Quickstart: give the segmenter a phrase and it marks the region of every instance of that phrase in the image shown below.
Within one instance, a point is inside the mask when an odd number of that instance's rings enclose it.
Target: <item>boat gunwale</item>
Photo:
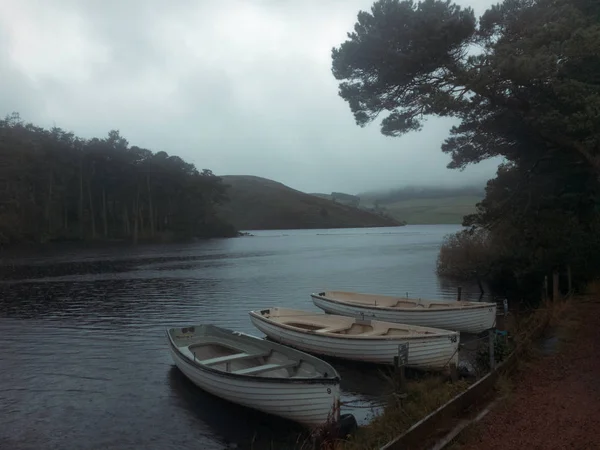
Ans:
[[[214,374],[218,376],[223,376],[229,378],[252,382],[268,383],[272,384],[276,383],[291,384],[311,384],[334,385],[339,385],[341,381],[341,377],[335,368],[326,362],[319,359],[312,355],[297,349],[293,350],[309,357],[308,359],[318,359],[323,363],[329,365],[333,370],[333,377],[328,378],[322,376],[309,378],[308,377],[298,378],[258,377],[258,376],[239,374],[223,371],[200,364],[198,361],[190,359],[187,355],[180,351],[178,346],[174,342],[173,338],[169,331],[178,327],[166,328],[166,332],[171,350],[175,352],[190,365],[203,371]]]
[[[441,308],[426,308],[406,307],[392,306],[368,305],[355,302],[336,299],[314,293],[310,294],[313,299],[317,298],[321,300],[343,305],[365,309],[371,309],[408,312],[428,313],[444,311],[466,311],[477,310],[487,308],[497,308],[497,304],[490,302],[462,302],[468,304],[464,306],[452,306]],[[429,303],[444,304],[447,302],[424,300]],[[398,297],[399,300],[403,298]]]
[[[316,331],[304,329],[297,327],[291,326],[287,324],[270,320],[254,310],[249,312],[251,316],[263,321],[263,322],[289,330],[312,336],[321,336],[329,338],[344,340],[359,340],[392,341],[396,340],[400,341],[409,340],[441,338],[446,337],[459,336],[460,332],[441,328],[425,327],[419,327],[434,330],[439,330],[440,332],[429,335],[386,336],[382,335],[365,336],[359,335],[337,335],[334,333],[317,333]],[[372,322],[389,323],[393,325],[410,325],[376,320],[369,320]],[[363,320],[347,316],[343,316],[336,314],[332,315],[356,320]]]

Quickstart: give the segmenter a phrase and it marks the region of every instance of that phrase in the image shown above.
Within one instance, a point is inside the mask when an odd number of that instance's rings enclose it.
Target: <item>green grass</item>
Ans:
[[[396,226],[400,225],[397,221],[349,206],[340,204],[295,190],[275,181],[253,176],[222,176],[223,182],[231,187],[228,190],[229,202],[218,209],[219,216],[231,223],[240,230],[340,228]]]
[[[441,198],[419,198],[403,200],[388,204],[382,204],[381,206],[386,208],[390,215],[398,220],[403,220],[410,224],[461,224],[464,216],[475,212],[477,203],[481,201],[482,197],[472,196],[457,196]]]

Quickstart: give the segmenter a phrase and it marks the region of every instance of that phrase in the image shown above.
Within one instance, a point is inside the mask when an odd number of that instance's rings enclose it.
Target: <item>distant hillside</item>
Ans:
[[[365,192],[358,195],[364,201],[373,203],[377,201],[381,204],[389,204],[405,200],[422,199],[441,199],[445,198],[473,196],[483,198],[485,191],[483,186],[465,186],[452,188],[444,187],[418,187],[407,186],[407,187],[379,191]]]
[[[371,192],[360,194],[361,202],[360,207],[376,207],[399,220],[404,220],[409,224],[461,224],[464,216],[475,212],[477,203],[484,198],[484,187],[474,186],[455,188],[440,188],[436,187],[426,188],[409,187],[379,192]]]
[[[231,187],[227,190],[230,201],[219,208],[219,216],[231,223],[240,230],[281,229],[347,228],[362,227],[374,227],[397,226],[402,224],[393,219],[349,206],[333,202],[329,200],[295,190],[275,181],[253,176],[222,176],[223,182]]]
[[[320,193],[310,193],[308,194],[314,196],[329,200],[331,200],[331,196],[330,194]]]
[[[310,193],[309,195],[316,196],[325,199],[333,201],[333,202],[347,205],[355,207],[358,207],[360,203],[360,197],[358,196],[348,194],[339,192],[332,192],[331,194],[317,193]]]
[[[461,224],[465,215],[471,214],[476,211],[476,204],[482,200],[482,197],[474,196],[450,196],[442,198],[419,198],[400,201],[384,205],[383,208],[389,215],[397,219],[401,218],[409,224]]]

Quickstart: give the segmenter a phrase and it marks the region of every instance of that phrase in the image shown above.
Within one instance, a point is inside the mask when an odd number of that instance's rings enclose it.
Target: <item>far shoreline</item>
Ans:
[[[92,239],[60,239],[43,242],[23,242],[12,244],[0,245],[0,267],[10,265],[10,261],[3,260],[12,258],[58,255],[64,251],[107,250],[112,249],[116,250],[146,247],[163,247],[167,248],[171,246],[186,245],[220,239],[228,239],[246,237],[257,237],[256,232],[280,232],[321,230],[384,229],[402,228],[408,226],[421,226],[425,227],[436,226],[460,226],[460,224],[410,224],[405,223],[396,225],[371,225],[327,227],[281,228],[271,228],[249,229],[238,231],[232,236],[220,236],[185,238],[178,239],[174,238],[169,239],[161,238],[141,238],[135,243],[130,239],[106,239],[102,238]]]

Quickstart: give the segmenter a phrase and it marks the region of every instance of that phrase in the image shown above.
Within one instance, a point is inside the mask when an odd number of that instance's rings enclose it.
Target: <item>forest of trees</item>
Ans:
[[[22,121],[18,114],[14,113],[0,121],[0,245],[69,240],[117,239],[130,241],[147,240],[184,239],[196,237],[234,236],[236,232],[231,225],[222,222],[215,214],[215,206],[226,200],[226,186],[209,169],[199,172],[195,167],[178,157],[133,146],[115,130],[109,132],[106,138],[82,139],[59,128],[47,130]]]
[[[458,121],[441,147],[451,157],[450,168],[460,169],[491,157],[502,156],[506,162],[499,167],[496,178],[488,182],[485,199],[480,203],[476,214],[466,217],[464,223],[471,228],[450,239],[442,250],[441,272],[482,277],[506,287],[511,286],[522,294],[539,295],[542,278],[553,272],[572,273],[576,281],[583,283],[599,275],[600,259],[600,4],[597,0],[505,0],[492,7],[477,20],[471,8],[462,8],[448,0],[378,0],[369,12],[360,11],[353,31],[343,43],[332,51],[332,73],[340,82],[340,96],[348,103],[358,125],[365,126],[385,112],[380,128],[384,135],[397,136],[420,129],[427,116],[450,117]]]

